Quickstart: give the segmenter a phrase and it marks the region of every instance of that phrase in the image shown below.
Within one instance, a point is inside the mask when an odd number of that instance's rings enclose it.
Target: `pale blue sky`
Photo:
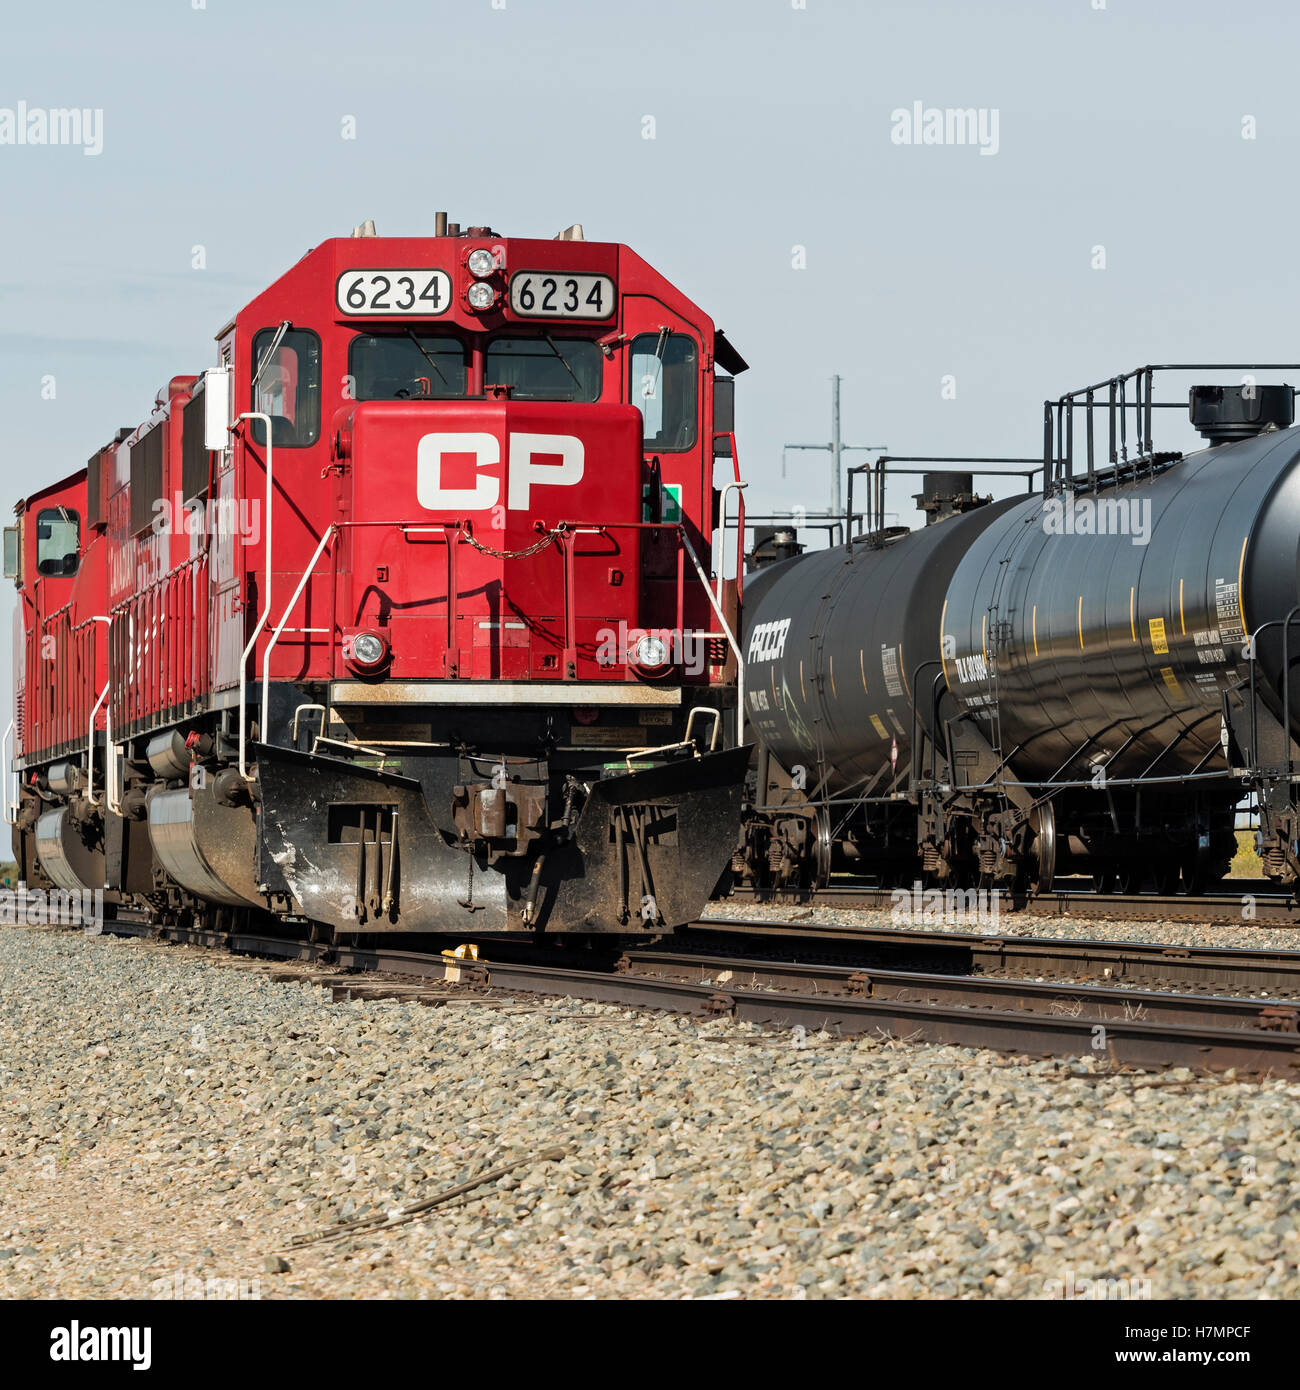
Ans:
[[[0,145],[0,489],[6,501],[73,470],[120,425],[139,422],[167,377],[210,364],[215,329],[310,246],[372,217],[382,235],[431,233],[435,209],[509,234],[549,236],[575,220],[594,238],[626,241],[699,301],[752,363],[738,390],[738,424],[752,507],[825,506],[830,490],[822,455],[805,455],[780,479],[781,444],[829,438],[829,375],[843,375],[844,438],[913,453],[1039,452],[1042,398],[1148,360],[1294,359],[1295,161],[1300,129],[1294,74],[1300,11],[1284,0],[1228,5],[1201,0],[992,0],[987,4],[861,0],[536,0],[375,0],[362,6],[329,0],[124,0],[6,8],[0,51],[0,106],[103,108],[103,152]],[[916,103],[998,110],[999,152],[892,144],[890,112]],[[791,269],[793,247],[806,246],[807,270]],[[941,379],[956,377],[956,400],[941,400]],[[206,248],[207,269],[191,270],[193,246]],[[1090,268],[1096,244],[1106,247],[1107,269]],[[357,139],[341,139],[343,117],[355,116]],[[1256,118],[1257,139],[1242,140],[1244,116]],[[655,116],[656,139],[642,139],[643,116]],[[57,398],[42,400],[44,376],[54,375]]]

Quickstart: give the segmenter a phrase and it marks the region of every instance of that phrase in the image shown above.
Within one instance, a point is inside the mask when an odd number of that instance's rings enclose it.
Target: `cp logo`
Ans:
[[[422,436],[417,446],[417,496],[420,506],[432,511],[482,511],[497,506],[500,496],[501,476],[485,472],[501,463],[501,444],[494,435],[483,433],[439,433]],[[532,485],[573,486],[582,479],[584,471],[584,447],[580,439],[570,435],[511,432],[508,438],[507,509],[528,510]],[[472,456],[478,475],[472,488],[443,487],[443,459],[449,456]]]

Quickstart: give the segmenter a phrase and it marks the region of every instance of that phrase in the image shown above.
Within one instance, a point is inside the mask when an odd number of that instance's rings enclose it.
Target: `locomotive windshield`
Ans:
[[[78,566],[79,536],[79,519],[77,513],[61,507],[39,511],[37,518],[37,541],[36,566],[38,574],[46,576],[68,576],[76,573]]]
[[[461,342],[453,336],[418,334],[409,329],[403,334],[359,335],[352,340],[349,351],[349,372],[353,379],[354,396],[356,400],[443,399],[464,397],[467,389],[467,353]]]
[[[253,339],[253,410],[271,416],[274,447],[304,447],[315,443],[319,435],[321,346],[319,336],[308,330],[282,329],[263,329]],[[263,444],[265,431],[260,421],[251,421],[253,442]]]
[[[669,452],[693,448],[697,435],[698,365],[699,357],[696,343],[689,335],[664,332],[657,334],[638,335],[632,342],[629,400],[641,410],[644,420],[644,449]]]
[[[513,398],[519,400],[593,402],[601,395],[602,352],[596,342],[580,339],[556,339],[548,333],[532,337],[498,337],[487,345],[485,379],[487,385],[513,386]]]

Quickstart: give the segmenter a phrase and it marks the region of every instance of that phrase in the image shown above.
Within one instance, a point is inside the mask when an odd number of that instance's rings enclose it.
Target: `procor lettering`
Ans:
[[[759,624],[751,632],[749,641],[747,660],[751,662],[773,660],[779,658],[783,653],[792,619],[787,618]]]
[[[495,436],[485,432],[431,433],[420,438],[417,448],[417,500],[427,510],[456,512],[489,510],[499,503],[502,478],[484,471],[501,464],[501,443]],[[506,507],[511,510],[529,510],[531,489],[535,485],[572,486],[582,481],[586,457],[582,441],[572,435],[511,432],[508,439],[507,486]],[[450,457],[471,457],[478,474],[473,487],[447,487],[443,485],[443,460]]]

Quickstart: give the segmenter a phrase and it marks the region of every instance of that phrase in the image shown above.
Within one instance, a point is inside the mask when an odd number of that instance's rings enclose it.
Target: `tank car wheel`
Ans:
[[[1092,874],[1094,891],[1100,894],[1112,894],[1127,895],[1134,891],[1137,880],[1137,875],[1132,865],[1113,860],[1103,860],[1101,866]]]
[[[1172,896],[1177,893],[1180,880],[1180,865],[1177,861],[1170,863],[1160,863],[1153,870],[1151,875],[1155,893],[1160,896]]]
[[[1201,896],[1212,886],[1226,877],[1231,867],[1231,856],[1192,846],[1183,856],[1180,867],[1180,875],[1185,893],[1190,896]]]
[[[813,825],[813,858],[811,887],[815,892],[827,888],[830,882],[832,859],[832,840],[829,813],[825,808],[819,808],[815,813]]]
[[[1035,845],[1037,860],[1037,868],[1033,886],[1036,893],[1046,894],[1051,892],[1055,880],[1057,855],[1056,820],[1053,806],[1048,802],[1036,809],[1032,822],[1035,832]]]

